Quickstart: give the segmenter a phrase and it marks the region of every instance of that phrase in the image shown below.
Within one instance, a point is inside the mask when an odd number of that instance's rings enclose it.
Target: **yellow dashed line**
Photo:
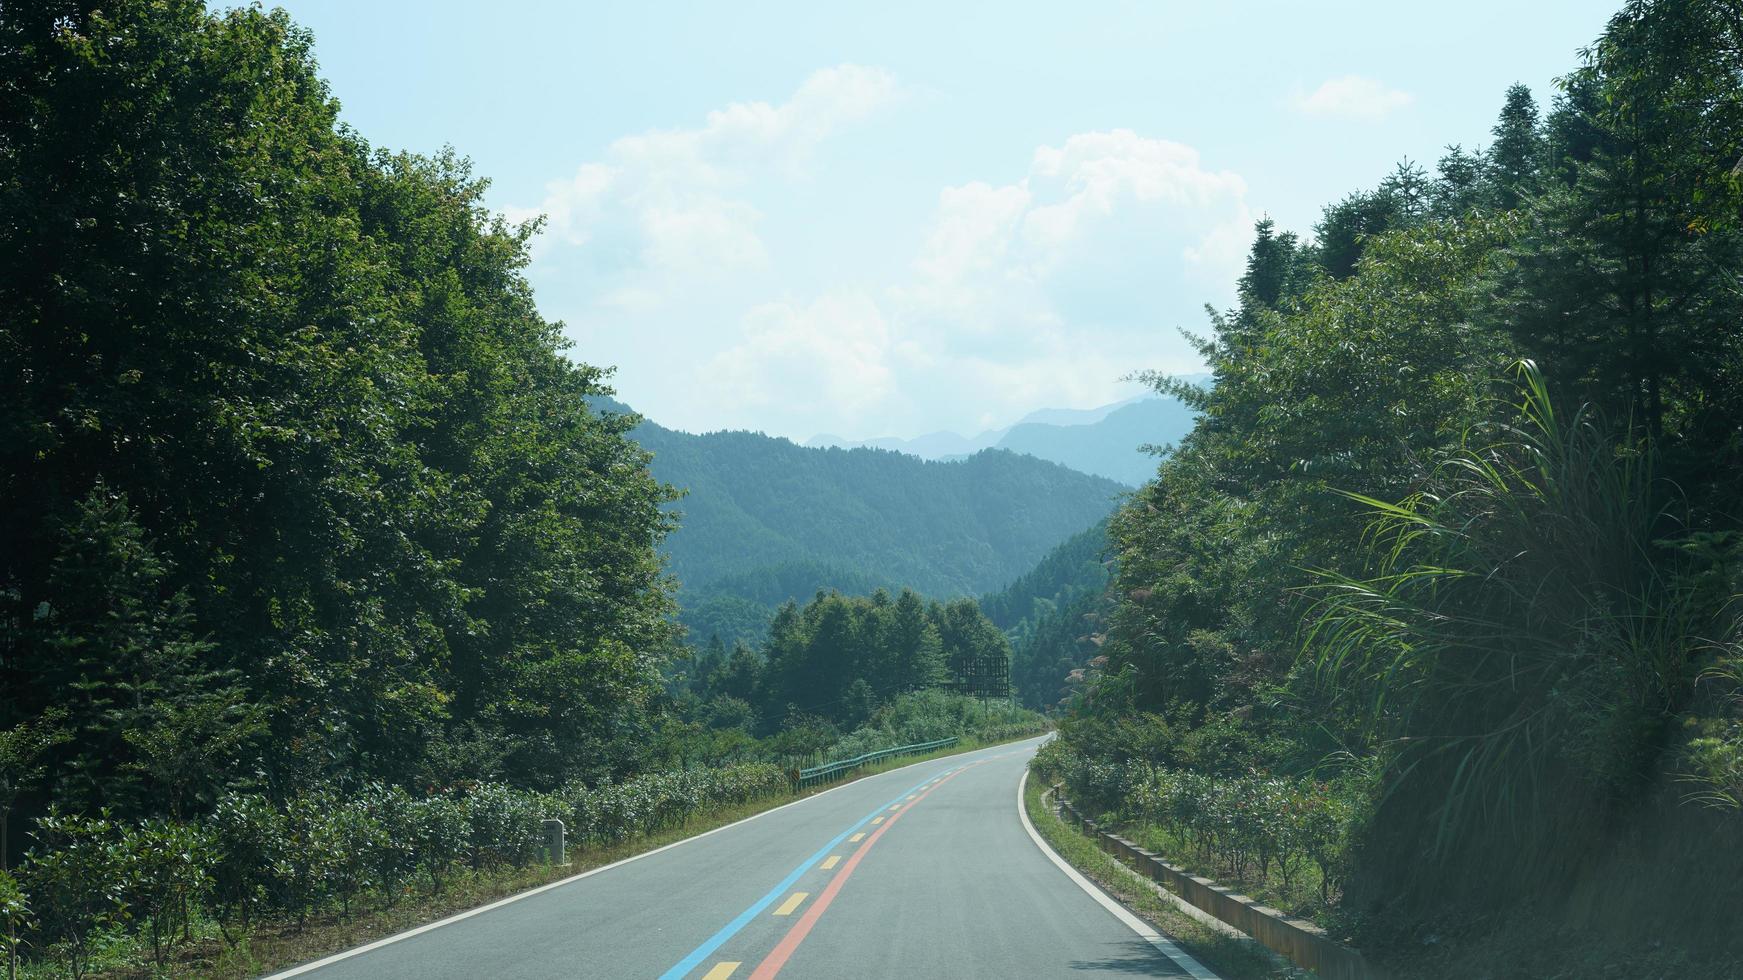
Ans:
[[[704,975],[703,980],[727,980],[742,963],[736,961],[724,961],[718,963]]]
[[[864,832],[860,832],[855,834],[849,838],[849,843],[856,843],[862,840],[866,836]]]
[[[833,855],[824,860],[820,866],[824,870],[831,870],[841,859],[839,855]]]
[[[893,804],[888,808],[892,811],[899,810],[901,806],[900,802],[896,804]]]
[[[809,893],[803,892],[796,892],[789,897],[773,914],[781,916],[785,916],[789,915],[798,908],[808,896]]]
[[[875,825],[882,823],[885,818],[883,816],[879,816],[872,819],[872,824]]]

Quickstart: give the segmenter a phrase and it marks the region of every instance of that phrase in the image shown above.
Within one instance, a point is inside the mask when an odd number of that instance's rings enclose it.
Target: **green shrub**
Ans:
[[[155,962],[162,967],[169,947],[176,941],[178,931],[186,938],[193,903],[209,892],[218,855],[213,833],[189,824],[155,820],[133,827],[119,827],[116,841],[132,871],[123,899],[133,920],[144,924]]]
[[[433,894],[441,892],[451,868],[467,857],[470,829],[465,808],[461,802],[451,795],[438,794],[413,802],[408,813],[412,830],[412,840],[416,842],[418,863],[429,877]]]
[[[350,917],[353,899],[362,891],[375,884],[372,872],[378,863],[380,853],[388,849],[385,830],[365,804],[348,800],[337,803],[327,814],[326,836],[334,850],[331,872],[332,890],[340,902],[342,915]]]
[[[485,868],[506,864],[521,868],[533,860],[542,842],[541,821],[543,816],[534,796],[500,783],[479,783],[470,789],[463,799],[473,868]]]
[[[20,948],[22,944],[21,934],[29,930],[34,923],[26,896],[13,875],[4,869],[0,869],[0,952],[4,953],[9,978],[14,977],[17,971]]]
[[[272,876],[276,900],[280,908],[296,917],[299,923],[304,923],[310,914],[320,909],[331,895],[338,869],[340,847],[335,837],[331,813],[338,805],[337,799],[329,793],[304,793],[292,798],[284,809],[281,845],[274,855]]]
[[[239,937],[231,932],[231,924],[238,924],[244,933],[252,926],[258,909],[267,896],[268,884],[273,881],[284,843],[286,822],[279,810],[263,797],[232,793],[220,798],[205,823],[211,832],[214,857],[210,871],[210,887],[206,902],[217,919],[227,941],[233,945]]]
[[[1039,750],[1033,767],[1042,777],[1062,779],[1073,801],[1092,810],[1115,813],[1119,818],[1160,827],[1197,854],[1203,863],[1227,866],[1240,876],[1254,871],[1263,878],[1274,867],[1287,891],[1300,869],[1311,861],[1321,871],[1321,899],[1326,900],[1344,874],[1351,832],[1357,822],[1359,790],[1351,786],[1260,775],[1219,776],[1130,762],[1118,764],[1088,758],[1057,739]]]
[[[279,807],[260,795],[227,794],[199,824],[156,821],[134,824],[51,813],[37,822],[36,842],[16,880],[0,875],[0,941],[9,956],[21,947],[26,928],[64,954],[75,977],[86,973],[93,936],[136,925],[159,967],[200,907],[217,919],[227,941],[235,945],[269,907],[301,923],[334,904],[348,917],[360,899],[372,894],[390,905],[422,874],[439,894],[455,865],[468,861],[478,868],[528,865],[542,854],[544,819],[562,818],[575,846],[609,846],[676,826],[713,809],[751,802],[788,789],[787,771],[771,763],[744,763],[730,766],[643,774],[620,783],[570,784],[553,794],[541,794],[498,783],[479,783],[463,791],[416,798],[403,788],[372,785],[343,795],[330,791],[301,793]],[[28,888],[40,921],[32,920],[21,889]]]
[[[65,952],[69,970],[76,979],[86,974],[91,941],[97,934],[126,920],[128,895],[134,890],[136,872],[133,853],[120,843],[120,828],[105,815],[94,818],[65,815],[53,810],[36,821],[35,842],[21,869],[25,885],[35,898],[44,940]]]

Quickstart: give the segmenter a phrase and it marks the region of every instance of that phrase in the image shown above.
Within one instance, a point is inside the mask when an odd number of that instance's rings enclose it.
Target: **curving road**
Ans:
[[[1215,976],[1077,877],[1040,846],[1019,809],[1019,782],[1039,739],[926,762],[872,776],[659,850],[278,975],[316,980],[600,977],[725,978],[991,977],[1162,976],[1213,980]]]

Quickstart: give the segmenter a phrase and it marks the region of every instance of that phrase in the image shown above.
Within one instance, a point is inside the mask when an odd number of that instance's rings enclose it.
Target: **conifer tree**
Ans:
[[[1486,164],[1497,207],[1505,210],[1513,209],[1537,191],[1543,153],[1543,144],[1538,125],[1538,111],[1535,99],[1527,86],[1516,83],[1507,90],[1501,112],[1492,132],[1495,140],[1487,150]]]

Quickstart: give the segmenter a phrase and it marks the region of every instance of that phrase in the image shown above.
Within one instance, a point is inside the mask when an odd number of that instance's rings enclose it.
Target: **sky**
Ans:
[[[661,424],[686,430],[753,429],[801,441],[820,432],[851,439],[998,428],[1038,408],[1089,408],[1140,393],[1133,371],[1197,372],[1203,365],[1181,331],[1204,332],[1205,306],[1228,307],[1256,219],[1307,234],[1325,203],[1375,184],[1403,158],[1431,167],[1447,144],[1484,145],[1508,84],[1527,83],[1545,106],[1617,1],[1314,2],[836,3],[579,3],[526,0],[290,0],[281,4],[315,36],[315,54],[348,123],[377,146],[431,153],[452,145],[492,182],[486,201],[513,221],[545,216],[527,273],[545,317],[563,322],[574,359],[613,368],[618,397]]]

